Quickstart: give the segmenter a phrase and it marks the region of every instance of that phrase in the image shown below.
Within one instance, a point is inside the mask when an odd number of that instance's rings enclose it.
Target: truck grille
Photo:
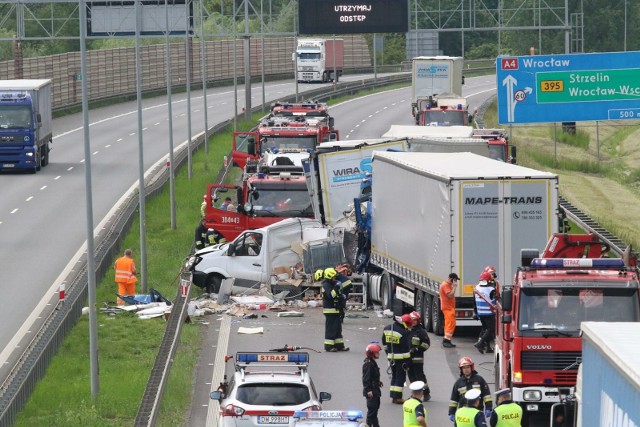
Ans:
[[[522,352],[522,368],[524,371],[531,370],[544,371],[563,371],[567,374],[575,370],[574,377],[577,372],[579,364],[581,360],[581,352]]]

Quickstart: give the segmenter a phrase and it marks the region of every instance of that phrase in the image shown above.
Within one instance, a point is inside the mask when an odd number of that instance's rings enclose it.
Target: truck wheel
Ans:
[[[391,279],[389,274],[385,271],[381,276],[380,280],[380,284],[381,302],[383,310],[387,309],[391,309],[392,302],[391,293]]]
[[[432,298],[433,298],[429,293],[424,293],[424,313],[422,313],[424,326],[427,331],[431,333],[433,326],[432,303],[433,305]]]
[[[210,294],[213,293],[219,293],[221,285],[224,278],[218,274],[211,274],[207,276],[204,291]]]
[[[41,169],[43,158],[42,148],[41,148],[37,150],[36,155],[36,166],[34,172],[35,174],[35,171],[40,171]]]
[[[432,300],[432,313],[433,333],[439,336],[444,336],[444,321],[443,314],[440,309],[440,299],[435,296]]]
[[[49,151],[48,144],[45,144],[42,148],[42,152],[43,152],[41,157],[42,159],[42,167],[47,166],[49,163]]]

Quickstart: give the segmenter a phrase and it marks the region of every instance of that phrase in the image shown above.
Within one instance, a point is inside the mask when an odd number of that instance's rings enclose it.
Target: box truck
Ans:
[[[457,273],[460,278],[456,296],[456,313],[460,326],[479,324],[473,320],[473,290],[481,273],[487,265],[496,266],[499,279],[509,283],[520,262],[520,251],[525,248],[544,247],[551,233],[557,229],[558,215],[558,177],[553,174],[498,161],[470,153],[374,152],[372,164],[372,190],[366,213],[371,228],[359,227],[371,236],[366,270],[370,273],[365,279],[370,299],[395,310],[413,308],[422,314],[426,327],[441,336],[443,332],[443,316],[440,310],[439,285],[452,273]]]
[[[49,163],[49,156],[52,140],[52,80],[40,79],[38,80],[0,80],[0,170],[25,170],[34,173]]]
[[[421,109],[421,104],[426,103],[433,105],[437,104],[437,98],[441,95],[454,96],[461,97],[464,78],[462,74],[463,62],[463,57],[435,56],[420,56],[412,59],[412,92],[411,99],[412,115],[417,118],[417,114]]]
[[[298,39],[296,51],[293,58],[297,67],[297,78],[298,82],[326,82],[331,81],[338,82],[339,78],[342,74],[344,65],[344,39]]]

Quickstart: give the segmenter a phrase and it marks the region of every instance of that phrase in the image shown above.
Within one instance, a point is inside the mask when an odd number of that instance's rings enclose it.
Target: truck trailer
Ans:
[[[577,399],[577,427],[594,425],[605,426],[609,425],[640,426],[640,368],[637,362],[640,342],[640,329],[638,323],[630,322],[613,323],[607,322],[588,322],[581,323],[582,339],[582,361],[576,395]]]
[[[49,153],[51,149],[52,137],[52,81],[45,79],[38,80],[0,80],[0,170],[25,170],[34,173],[49,163]]]
[[[420,56],[412,59],[412,91],[411,100],[412,114],[415,118],[419,110],[418,107],[422,102],[431,100],[432,105],[439,96],[446,94],[447,97],[461,97],[464,80],[462,73],[463,65],[463,57],[435,56]]]
[[[371,198],[366,211],[370,225],[370,246],[366,268],[369,273],[365,279],[370,299],[396,311],[417,310],[425,321],[425,327],[439,335],[443,334],[443,315],[440,309],[439,286],[451,273],[457,273],[460,278],[456,296],[456,315],[460,326],[479,324],[473,318],[473,291],[480,274],[487,265],[496,266],[499,279],[509,281],[520,264],[520,249],[544,245],[551,233],[557,229],[558,215],[558,177],[553,174],[498,161],[470,153],[374,152],[372,164],[373,176]]]
[[[309,39],[301,38],[298,39],[296,51],[293,58],[297,67],[297,78],[298,82],[325,82],[332,81],[336,84],[343,72],[344,62],[344,39]]]

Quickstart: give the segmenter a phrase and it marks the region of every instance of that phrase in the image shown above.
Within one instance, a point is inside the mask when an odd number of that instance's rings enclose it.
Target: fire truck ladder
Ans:
[[[599,237],[604,243],[608,244],[612,252],[616,254],[617,256],[622,257],[628,245],[622,241],[622,240],[605,229],[565,199],[559,196],[559,205],[561,210],[565,213],[566,217],[578,225],[582,229]],[[637,258],[638,253],[634,251],[631,255]]]

